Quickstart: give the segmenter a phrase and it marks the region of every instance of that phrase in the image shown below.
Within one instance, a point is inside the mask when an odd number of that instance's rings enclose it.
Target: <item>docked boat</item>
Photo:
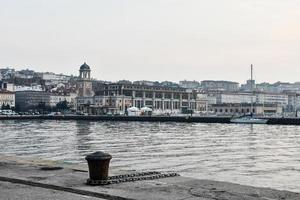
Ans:
[[[252,124],[266,124],[268,121],[268,119],[255,118],[253,115],[253,97],[251,97],[251,102],[250,115],[240,117],[236,118],[232,118],[230,121],[231,123],[235,123]],[[251,93],[253,96],[253,66],[251,63]]]
[[[234,118],[229,121],[232,123],[248,124],[266,124],[268,121],[268,119],[255,118],[251,116],[242,116],[244,117]]]

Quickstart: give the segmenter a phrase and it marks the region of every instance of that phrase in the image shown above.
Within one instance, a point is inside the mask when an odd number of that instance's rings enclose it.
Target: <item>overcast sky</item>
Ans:
[[[250,63],[254,64],[256,78],[258,82],[274,82],[278,80],[291,82],[300,81],[300,0],[168,0],[0,0],[0,67],[13,67],[17,69],[23,69],[27,67],[39,71],[52,71],[57,73],[78,74],[79,67],[84,61],[92,67],[92,76],[98,79],[115,81],[120,79],[139,80],[165,80],[178,81],[183,79],[200,81],[205,79],[228,80],[243,82],[250,77]]]

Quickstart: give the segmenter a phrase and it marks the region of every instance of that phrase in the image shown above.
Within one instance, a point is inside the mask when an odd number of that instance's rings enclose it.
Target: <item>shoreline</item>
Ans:
[[[75,120],[98,121],[130,121],[153,122],[172,122],[195,123],[223,123],[230,124],[228,123],[234,124],[230,122],[231,117],[218,117],[214,116],[212,117],[206,116],[202,117],[196,116],[117,116],[97,115],[99,116],[92,115],[88,116],[76,115],[61,115],[55,116],[33,115],[25,115],[21,116],[0,116],[0,120]],[[272,125],[300,125],[300,118],[271,118],[266,117],[262,119],[269,119],[267,124]]]

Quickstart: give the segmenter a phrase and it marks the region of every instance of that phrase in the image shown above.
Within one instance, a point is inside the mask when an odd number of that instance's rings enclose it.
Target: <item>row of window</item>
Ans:
[[[219,108],[221,109],[217,109],[213,110],[217,113],[217,112],[221,113],[225,112],[223,113],[250,113],[250,109],[249,108],[245,109],[230,109],[224,108],[226,109]],[[255,109],[254,110],[253,108],[252,113],[255,113]],[[213,111],[212,109],[211,111]]]

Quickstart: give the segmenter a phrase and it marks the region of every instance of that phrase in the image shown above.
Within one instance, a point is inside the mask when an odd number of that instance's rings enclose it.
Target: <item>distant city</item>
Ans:
[[[120,80],[116,82],[111,82],[93,79],[92,76],[92,67],[85,63],[76,67],[80,70],[78,76],[73,76],[48,72],[38,72],[28,69],[18,71],[12,68],[4,68],[0,69],[0,107],[2,114],[17,113],[27,113],[34,114],[62,112],[65,113],[74,113],[84,115],[99,115],[103,114],[122,115],[178,115],[182,114],[207,115],[241,115],[249,113],[254,113],[257,115],[297,115],[297,112],[300,108],[300,82],[290,83],[286,82],[266,83],[256,83],[255,80],[247,80],[242,84],[236,82],[220,80],[183,80],[178,82],[141,80],[134,81],[128,80]],[[252,101],[254,104],[250,105]]]

